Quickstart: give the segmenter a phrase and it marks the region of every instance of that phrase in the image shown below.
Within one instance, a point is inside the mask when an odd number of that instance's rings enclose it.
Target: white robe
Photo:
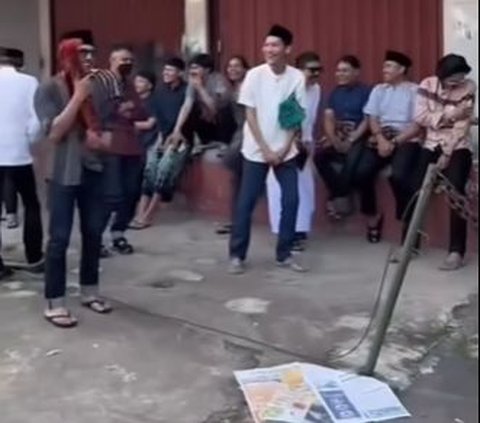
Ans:
[[[313,166],[313,161],[310,156],[303,170],[299,170],[298,180],[299,196],[299,207],[297,216],[296,229],[297,232],[310,232],[315,208],[315,187]],[[319,85],[315,84],[307,89],[307,105],[306,118],[302,128],[302,134],[303,142],[311,146],[314,136],[313,134],[321,98],[321,90]],[[281,190],[278,182],[272,169],[270,169],[267,179],[267,193],[270,223],[272,232],[278,234],[279,230],[281,211]]]

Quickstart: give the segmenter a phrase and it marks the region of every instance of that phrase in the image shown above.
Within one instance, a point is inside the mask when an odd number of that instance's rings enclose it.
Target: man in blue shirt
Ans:
[[[148,147],[147,160],[142,187],[142,196],[135,216],[130,228],[140,230],[146,228],[151,225],[156,210],[160,201],[169,202],[173,199],[174,192],[172,188],[167,190],[158,183],[159,166],[163,153],[164,143],[174,130],[179,114],[185,99],[187,85],[182,77],[186,65],[182,59],[174,57],[167,60],[164,66],[162,76],[163,82],[150,97],[149,103],[156,121],[156,134],[158,135]]]
[[[414,113],[415,103],[418,86],[408,80],[408,71],[412,64],[411,58],[402,53],[388,50],[385,57],[383,68],[384,82],[375,86],[364,109],[364,113],[369,117],[369,125],[372,136],[371,148],[367,150],[362,159],[362,165],[355,176],[360,184],[371,183],[375,180],[380,170],[388,164],[392,165],[392,173],[390,179],[396,202],[396,219],[406,221],[413,208],[408,209],[413,194],[412,189],[413,185],[411,179],[415,172],[418,155],[421,149],[420,142],[420,129],[414,121]],[[383,218],[382,214],[377,212],[376,216],[372,216],[368,229],[368,238],[380,241],[382,233]],[[404,236],[409,225],[404,225]]]
[[[355,188],[353,176],[366,147],[366,135],[368,131],[368,121],[364,114],[363,109],[368,100],[371,88],[360,82],[361,63],[356,56],[347,55],[338,60],[336,72],[337,86],[330,95],[324,118],[325,137],[322,145],[322,149],[315,159],[318,171],[325,183],[329,192],[329,200],[327,204],[327,214],[335,220],[341,219],[347,212],[349,202],[348,197],[352,189]],[[372,184],[360,188],[362,203],[362,212],[367,215],[371,214],[371,197],[375,195],[375,188]]]

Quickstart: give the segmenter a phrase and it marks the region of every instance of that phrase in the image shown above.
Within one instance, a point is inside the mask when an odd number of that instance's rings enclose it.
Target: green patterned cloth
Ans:
[[[295,130],[300,129],[303,122],[306,117],[306,113],[303,107],[299,103],[296,98],[294,92],[289,98],[280,104],[279,117],[280,126],[285,130]]]

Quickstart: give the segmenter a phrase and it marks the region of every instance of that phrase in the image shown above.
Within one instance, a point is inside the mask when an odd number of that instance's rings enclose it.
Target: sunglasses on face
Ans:
[[[323,71],[323,67],[317,66],[319,67],[306,67],[305,69],[311,73],[318,74],[322,72]]]

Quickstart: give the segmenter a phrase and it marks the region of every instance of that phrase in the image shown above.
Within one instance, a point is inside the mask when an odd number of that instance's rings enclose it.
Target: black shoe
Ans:
[[[216,234],[221,235],[227,235],[231,234],[232,229],[232,225],[230,224],[226,224],[221,226],[216,229]]]
[[[376,244],[381,242],[383,238],[384,216],[382,215],[379,219],[376,225],[372,226],[367,226],[367,235],[366,235],[368,243]]]
[[[102,245],[101,248],[100,253],[100,257],[101,259],[105,259],[111,257],[111,253],[109,249],[106,246]]]
[[[115,239],[112,243],[112,249],[116,252],[122,255],[130,255],[134,253],[134,249],[132,245],[128,242],[126,238],[122,237],[122,238]]]

